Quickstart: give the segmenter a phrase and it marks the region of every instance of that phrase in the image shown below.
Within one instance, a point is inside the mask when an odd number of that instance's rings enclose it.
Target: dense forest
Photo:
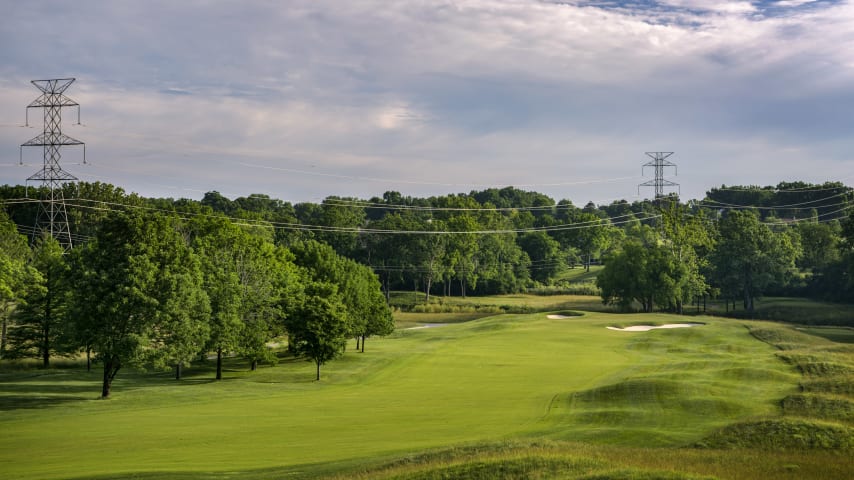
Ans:
[[[424,298],[527,292],[549,293],[566,292],[600,295],[604,303],[625,310],[681,312],[686,304],[708,298],[726,299],[727,306],[749,313],[762,295],[787,295],[846,302],[854,300],[854,192],[838,181],[817,185],[798,182],[766,186],[723,186],[710,190],[703,200],[684,202],[674,196],[648,201],[579,205],[511,187],[416,199],[393,191],[370,199],[328,197],[320,203],[289,203],[258,194],[231,200],[213,191],[200,200],[145,198],[105,183],[68,184],[65,193],[73,249],[67,252],[54,239],[35,236],[33,226],[41,208],[39,191],[18,186],[0,186],[0,313],[3,325],[1,352],[4,357],[39,356],[47,366],[52,355],[83,351],[104,363],[104,397],[121,366],[141,363],[179,370],[200,355],[240,354],[253,364],[276,361],[266,344],[286,333],[292,352],[315,362],[319,379],[321,365],[341,353],[346,338],[358,338],[362,350],[368,337],[387,334],[393,329],[388,300],[391,290],[420,291]],[[592,268],[600,269],[595,281],[579,284],[566,279],[568,270]]]

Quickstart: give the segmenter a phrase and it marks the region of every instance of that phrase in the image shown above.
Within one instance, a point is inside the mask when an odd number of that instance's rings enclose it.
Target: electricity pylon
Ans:
[[[83,145],[83,155],[85,164],[85,143],[61,133],[61,115],[63,107],[78,107],[78,125],[80,121],[79,104],[64,95],[64,91],[74,82],[75,78],[34,80],[32,82],[43,94],[28,105],[26,111],[26,123],[28,127],[29,108],[42,108],[44,113],[44,124],[43,133],[21,145],[21,164],[23,147],[43,146],[43,168],[28,178],[26,182],[37,181],[42,182],[42,197],[33,235],[33,240],[46,233],[57,239],[65,251],[72,249],[72,240],[63,192],[63,184],[79,180],[61,168],[60,163],[61,158],[60,147],[67,145]]]
[[[638,194],[640,194],[640,188],[646,186],[652,186],[655,190],[655,199],[657,200],[664,196],[664,187],[671,187],[675,186],[679,190],[679,184],[664,179],[664,167],[673,167],[675,175],[677,172],[677,165],[665,159],[673,154],[672,152],[645,152],[645,154],[653,159],[642,166],[642,175],[646,167],[654,167],[655,171],[655,179],[639,184],[638,189]]]

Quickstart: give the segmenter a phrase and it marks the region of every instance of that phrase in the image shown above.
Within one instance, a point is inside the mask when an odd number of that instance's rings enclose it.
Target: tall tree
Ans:
[[[7,347],[9,316],[24,291],[24,287],[31,279],[36,278],[37,273],[26,264],[31,253],[26,238],[18,233],[16,226],[9,218],[4,211],[0,210],[0,359],[4,358]]]
[[[713,269],[715,281],[724,294],[742,297],[744,308],[752,313],[754,309],[754,302],[771,284],[784,284],[794,267],[794,263],[800,252],[798,246],[792,242],[792,238],[785,232],[778,233],[773,231],[766,225],[760,223],[757,215],[749,211],[730,211],[719,223],[719,239],[710,259]]]
[[[638,302],[644,312],[652,312],[656,305],[665,306],[672,306],[680,295],[680,283],[686,274],[684,265],[675,260],[671,250],[662,244],[654,231],[646,226],[639,229],[623,244],[622,248],[606,258],[604,267],[597,277],[596,283],[601,290],[601,294],[604,304],[615,304],[624,309],[629,309],[634,301]]]
[[[225,217],[196,217],[187,227],[190,243],[202,258],[205,288],[211,300],[210,335],[206,350],[216,352],[216,379],[222,379],[222,356],[232,353],[241,353],[250,361],[251,369],[255,369],[260,361],[275,362],[276,356],[266,344],[279,333],[277,326],[281,324],[281,317],[285,315],[287,299],[294,288],[298,288],[299,278],[288,251],[282,247],[275,247],[261,231],[248,229],[235,224]]]
[[[172,220],[161,215],[117,214],[104,220],[94,238],[88,243],[74,250],[71,256],[71,275],[74,286],[69,315],[81,337],[89,338],[93,349],[103,364],[102,398],[109,398],[113,381],[120,370],[127,365],[141,364],[158,354],[166,342],[172,341],[178,332],[171,332],[172,338],[165,338],[160,334],[168,328],[174,329],[183,322],[178,320],[189,312],[200,320],[208,313],[207,296],[190,292],[201,287],[199,271],[193,269],[192,254],[177,231]]]
[[[679,265],[682,273],[677,279],[676,288],[674,292],[675,309],[682,314],[684,302],[696,297],[704,296],[711,291],[702,272],[708,265],[708,255],[714,245],[711,223],[701,211],[695,215],[689,215],[687,207],[674,200],[663,199],[661,205],[662,218],[661,229],[664,242],[674,259]]]
[[[370,268],[352,260],[338,255],[330,246],[319,242],[309,241],[293,245],[293,253],[297,264],[307,270],[313,281],[331,284],[335,286],[343,306],[348,328],[348,337],[354,337],[361,340],[363,347],[365,338],[372,335],[385,335],[389,333],[390,310],[382,294],[381,287],[377,277]]]
[[[531,263],[531,277],[535,280],[547,285],[557,274],[565,269],[565,257],[562,252],[560,244],[545,232],[538,231],[536,232],[528,232],[519,236],[517,241],[523,251],[527,253]]]
[[[340,355],[343,351],[349,330],[347,323],[347,317],[343,303],[335,285],[327,283],[312,282],[306,286],[306,294],[303,302],[297,309],[294,315],[286,319],[286,326],[289,338],[289,346],[296,356],[302,356],[316,364],[316,380],[320,381],[320,369],[322,365]]]
[[[161,264],[161,271],[157,278],[155,287],[158,293],[158,306],[155,319],[155,327],[151,335],[152,348],[148,352],[149,359],[154,366],[160,368],[174,367],[176,380],[180,380],[183,367],[189,365],[202,351],[210,336],[211,328],[209,321],[211,311],[209,298],[203,287],[204,280],[199,259],[192,251],[185,247],[180,238],[176,236],[170,239],[173,243],[164,245],[158,259]]]
[[[826,223],[815,222],[802,222],[797,225],[803,252],[803,256],[798,261],[799,267],[817,270],[822,269],[840,259],[840,252],[839,247],[841,228],[838,222]]]
[[[10,354],[16,357],[41,357],[43,368],[49,368],[51,356],[60,353],[65,353],[70,349],[63,331],[65,324],[65,315],[68,291],[67,266],[62,248],[53,237],[45,236],[39,239],[34,249],[31,265],[37,273],[23,295],[22,301],[13,314],[13,322],[15,326],[10,335],[12,347]]]

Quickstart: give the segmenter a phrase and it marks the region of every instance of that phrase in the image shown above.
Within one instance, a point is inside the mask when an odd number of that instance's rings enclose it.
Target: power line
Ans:
[[[379,234],[441,235],[456,235],[465,234],[472,235],[564,231],[620,225],[637,221],[648,220],[661,217],[657,215],[643,213],[644,218],[638,218],[631,214],[614,217],[607,222],[603,219],[544,227],[537,227],[513,229],[496,229],[465,231],[431,230],[408,230],[380,229],[356,227],[342,227],[304,224],[288,222],[262,221],[247,219],[243,219],[216,214],[204,214],[181,212],[151,207],[129,205],[113,202],[105,202],[81,198],[76,201],[96,203],[102,206],[81,205],[69,203],[69,206],[86,209],[106,211],[122,211],[114,207],[139,209],[167,213],[188,220],[192,217],[226,218],[236,225],[259,227],[265,227],[286,230],[318,231],[336,233]]]
[[[846,191],[818,199],[792,204],[762,207],[764,206],[742,205],[732,204],[711,199],[699,202],[699,203],[710,202],[731,207],[738,208],[774,209],[789,209],[793,207],[797,207],[805,205],[822,202],[831,199],[848,195],[852,193],[852,189],[845,190]],[[811,209],[815,207],[807,207]]]

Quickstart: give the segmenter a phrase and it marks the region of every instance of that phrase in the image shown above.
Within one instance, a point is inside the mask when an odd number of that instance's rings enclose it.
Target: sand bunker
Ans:
[[[443,327],[449,325],[448,323],[426,323],[428,324],[423,324],[418,326],[406,328],[405,330],[424,329],[428,328],[432,328]]]
[[[572,317],[564,315],[556,314],[555,314],[546,315],[548,319],[565,319],[570,318]]]
[[[624,331],[630,331],[634,332],[647,331],[655,329],[687,328],[704,325],[703,323],[680,323],[678,324],[668,324],[656,326],[648,325],[644,325],[630,326],[625,328],[611,327],[613,326],[605,327],[611,330]]]

